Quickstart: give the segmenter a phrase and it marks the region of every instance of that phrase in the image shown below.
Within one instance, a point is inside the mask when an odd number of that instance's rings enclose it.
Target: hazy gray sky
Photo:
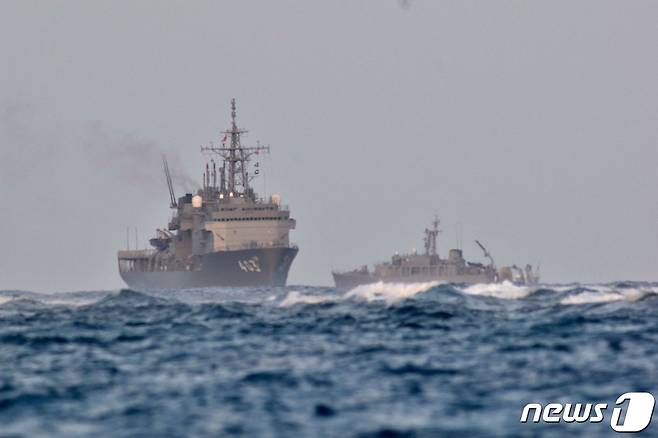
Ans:
[[[126,226],[139,227],[141,243],[170,217],[167,191],[161,173],[158,151],[167,151],[177,172],[199,179],[203,162],[198,150],[228,125],[230,97],[237,98],[239,122],[251,131],[245,141],[270,143],[273,155],[265,161],[267,193],[280,193],[299,223],[293,239],[301,248],[290,274],[291,284],[331,284],[330,268],[346,268],[387,258],[392,252],[422,247],[422,231],[436,212],[443,221],[439,244],[442,255],[456,243],[457,223],[461,223],[466,258],[483,259],[472,241],[477,237],[488,246],[499,264],[541,262],[545,281],[598,281],[658,278],[658,1],[413,1],[404,9],[397,0],[347,1],[0,1],[0,289],[65,290],[119,288],[115,251],[125,246]]]

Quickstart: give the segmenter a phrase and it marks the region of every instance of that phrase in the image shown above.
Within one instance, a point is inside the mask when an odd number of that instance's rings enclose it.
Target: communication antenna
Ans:
[[[462,250],[463,244],[463,228],[461,220],[458,224],[458,249]]]
[[[265,171],[262,172],[263,186],[263,195],[266,199],[268,197],[267,188],[267,182],[266,175]],[[265,163],[264,170],[269,164],[269,160],[266,161],[266,157],[264,157],[263,160]]]
[[[266,169],[268,164],[267,159],[268,155],[263,153],[263,156],[258,158],[258,159],[254,165],[255,169],[254,173],[254,177],[259,176],[261,177],[263,183],[262,188],[262,192],[263,198],[268,198],[267,192]],[[261,148],[260,141],[256,141],[256,148]],[[267,147],[269,151],[269,144]]]
[[[216,191],[217,185],[217,168],[214,159],[211,160],[212,166],[212,185],[213,191]]]

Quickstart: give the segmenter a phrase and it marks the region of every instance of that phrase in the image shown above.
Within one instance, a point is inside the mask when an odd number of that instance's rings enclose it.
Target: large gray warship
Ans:
[[[119,274],[130,287],[145,289],[164,289],[224,286],[282,286],[286,284],[289,269],[298,251],[297,247],[289,242],[289,231],[295,228],[295,220],[290,217],[289,209],[281,204],[280,195],[273,195],[266,199],[258,198],[250,182],[259,174],[259,163],[250,164],[255,155],[269,153],[269,146],[246,147],[241,144],[241,135],[248,132],[237,127],[235,98],[231,102],[231,128],[223,132],[221,146],[202,147],[202,151],[219,157],[222,165],[218,166],[214,158],[206,163],[202,186],[195,194],[189,193],[176,199],[169,167],[163,156],[163,164],[172,208],[175,212],[166,229],[157,229],[157,236],[149,240],[153,249],[139,250],[123,250],[118,252]]]
[[[393,255],[390,262],[376,263],[372,272],[366,265],[354,270],[343,272],[333,271],[332,273],[336,286],[342,288],[350,288],[361,285],[379,282],[394,283],[410,283],[438,281],[447,283],[464,284],[490,283],[495,282],[508,281],[518,284],[536,284],[539,280],[539,269],[534,269],[529,264],[523,269],[515,265],[502,267],[498,270],[490,253],[478,240],[474,241],[482,250],[489,263],[468,262],[463,257],[462,249],[449,249],[448,258],[444,259],[439,256],[437,250],[437,237],[439,233],[439,220],[435,217],[432,229],[425,229],[424,246],[424,253],[398,254]]]

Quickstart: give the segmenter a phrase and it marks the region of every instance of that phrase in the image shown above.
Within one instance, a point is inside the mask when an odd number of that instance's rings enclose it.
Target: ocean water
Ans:
[[[0,436],[268,436],[386,437],[409,436],[591,436],[614,435],[608,420],[598,424],[520,424],[521,407],[530,402],[606,402],[612,407],[620,394],[632,391],[648,391],[658,395],[658,283],[621,282],[612,284],[523,287],[510,284],[454,286],[431,283],[407,285],[374,284],[343,292],[331,288],[305,287],[138,292],[129,290],[47,294],[0,291]],[[657,420],[642,434],[657,435]]]

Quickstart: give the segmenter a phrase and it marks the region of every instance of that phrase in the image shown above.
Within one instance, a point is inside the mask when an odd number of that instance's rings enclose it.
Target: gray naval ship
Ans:
[[[119,274],[130,287],[145,289],[191,288],[221,286],[282,286],[286,284],[289,269],[298,251],[289,241],[289,233],[296,225],[287,207],[283,206],[279,195],[273,195],[267,199],[258,198],[250,182],[259,174],[259,163],[250,164],[258,154],[269,153],[269,147],[246,147],[241,144],[241,135],[248,132],[237,127],[235,99],[231,101],[231,128],[223,132],[221,145],[200,148],[213,157],[206,165],[201,188],[195,193],[188,193],[176,199],[169,167],[163,156],[164,171],[174,214],[166,229],[157,229],[157,235],[149,241],[153,249],[118,251]],[[214,159],[219,156],[220,166]]]
[[[379,263],[375,265],[372,273],[366,265],[351,271],[343,272],[333,271],[332,273],[336,286],[340,288],[350,288],[361,285],[379,282],[396,283],[414,283],[435,281],[460,284],[471,284],[510,281],[516,284],[537,284],[539,280],[539,269],[534,269],[528,263],[523,270],[515,265],[502,267],[498,270],[490,253],[478,240],[474,241],[482,250],[490,263],[486,264],[466,261],[463,257],[462,249],[449,249],[448,259],[441,258],[437,251],[437,237],[439,233],[439,221],[436,217],[433,222],[433,228],[425,230],[424,245],[424,253],[398,254],[393,255],[390,262]]]

